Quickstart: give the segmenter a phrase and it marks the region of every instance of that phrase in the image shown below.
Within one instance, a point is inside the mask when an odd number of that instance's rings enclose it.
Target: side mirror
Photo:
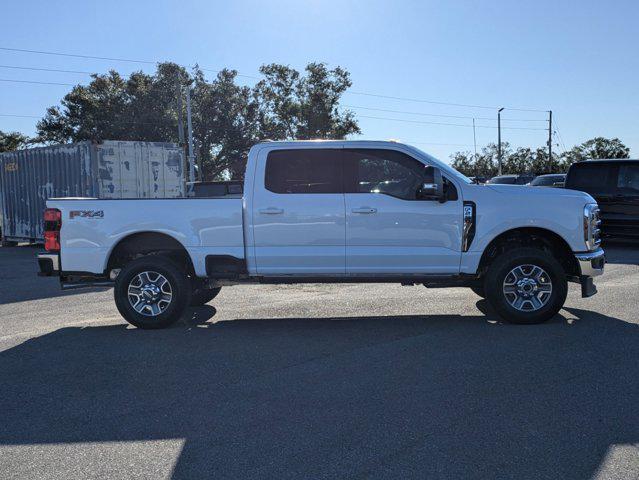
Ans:
[[[440,168],[432,166],[426,166],[424,170],[424,179],[418,195],[419,199],[430,200],[436,200],[443,203],[445,200],[443,180]]]

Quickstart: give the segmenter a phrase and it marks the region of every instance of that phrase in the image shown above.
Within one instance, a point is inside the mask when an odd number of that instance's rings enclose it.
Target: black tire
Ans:
[[[564,269],[560,264],[550,253],[534,248],[523,247],[509,250],[499,255],[488,268],[484,283],[486,298],[495,311],[505,320],[511,323],[522,324],[535,324],[545,322],[557,314],[564,304],[567,293],[567,281]],[[535,310],[532,301],[526,300],[524,305],[530,311],[523,311],[510,304],[509,298],[516,303],[517,293],[505,294],[504,289],[504,282],[510,273],[517,266],[535,265],[544,270],[547,275],[539,277],[547,283],[549,277],[552,291],[547,295],[542,294],[539,303],[544,304]],[[524,271],[531,269],[527,266]],[[509,277],[510,282],[514,277]]]
[[[207,304],[217,296],[221,290],[221,286],[216,288],[208,289],[201,288],[193,290],[190,305],[193,306],[201,306]]]
[[[169,259],[155,255],[149,255],[131,261],[123,267],[116,279],[114,290],[114,299],[119,312],[127,322],[139,328],[146,329],[158,329],[167,327],[179,320],[186,308],[190,303],[191,292],[190,283],[185,272]],[[168,282],[167,292],[170,288],[170,301],[160,299],[160,313],[154,314],[145,309],[146,314],[141,313],[135,309],[131,302],[135,300],[135,294],[130,301],[129,288],[139,281],[139,275],[144,272],[151,272],[153,277],[160,278],[152,274],[160,274]],[[140,294],[138,300],[143,299],[144,295]],[[159,295],[165,295],[163,289]]]
[[[470,289],[477,295],[482,298],[486,298],[485,290],[483,285],[479,286],[471,286]]]

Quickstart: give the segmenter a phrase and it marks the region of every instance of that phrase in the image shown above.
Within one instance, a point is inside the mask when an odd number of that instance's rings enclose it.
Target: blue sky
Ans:
[[[456,150],[473,150],[473,129],[468,127],[475,116],[478,148],[496,139],[496,106],[536,109],[541,112],[504,110],[502,139],[516,146],[543,146],[547,139],[545,110],[552,109],[561,151],[594,136],[617,136],[629,146],[634,157],[639,156],[638,100],[639,70],[639,1],[427,1],[241,0],[220,2],[199,0],[167,1],[25,1],[4,3],[0,47],[16,48],[146,60],[169,60],[188,65],[196,63],[211,70],[229,66],[247,75],[255,75],[261,63],[279,62],[301,69],[309,61],[322,61],[351,71],[354,92],[492,107],[488,108],[458,107],[353,94],[344,95],[343,102],[357,113],[363,133],[360,138],[377,139],[395,138],[413,144],[445,160]],[[0,51],[0,78],[65,83],[85,83],[87,75],[10,69],[5,66],[16,66],[104,72],[113,67],[126,74],[136,70],[153,71],[153,65]],[[0,82],[0,114],[42,116],[46,107],[57,103],[70,87]],[[33,134],[36,119],[0,116],[0,129]],[[452,123],[457,125],[439,125],[416,122]],[[437,117],[428,115],[448,115],[468,118]],[[398,113],[371,109],[416,113]]]

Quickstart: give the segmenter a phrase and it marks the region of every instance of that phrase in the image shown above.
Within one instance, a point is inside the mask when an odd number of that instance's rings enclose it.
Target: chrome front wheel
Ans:
[[[529,312],[539,310],[547,304],[552,295],[552,282],[551,278],[544,269],[539,266],[531,264],[525,264],[513,268],[506,276],[503,282],[503,294],[510,305],[514,308],[520,311]]]
[[[568,289],[566,273],[561,263],[548,251],[531,247],[516,247],[508,249],[497,255],[488,267],[484,279],[484,286],[488,302],[500,317],[509,322],[520,324],[530,324],[543,322],[551,318],[558,313],[565,301]]]

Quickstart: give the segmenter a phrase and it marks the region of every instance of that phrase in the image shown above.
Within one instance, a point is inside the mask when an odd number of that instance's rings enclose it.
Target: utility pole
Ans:
[[[476,135],[475,122],[475,118],[472,119],[473,127],[474,146],[475,161],[477,157],[477,152]]]
[[[190,86],[187,85],[186,92],[187,123],[188,145],[189,174],[191,182],[195,182],[195,170],[193,150],[193,137],[192,128],[191,105],[190,90]]]
[[[185,141],[184,134],[183,116],[182,95],[182,89],[178,78],[177,87],[177,102],[178,124],[178,137],[180,145],[183,146]]]
[[[498,109],[498,175],[502,175],[502,157],[501,136],[501,119],[500,117],[501,113],[504,109],[504,107],[502,107]]]
[[[549,133],[548,142],[548,153],[549,157],[548,164],[548,172],[546,173],[552,173],[552,164],[553,166],[552,159],[552,110],[549,110],[549,124],[548,135]]]

